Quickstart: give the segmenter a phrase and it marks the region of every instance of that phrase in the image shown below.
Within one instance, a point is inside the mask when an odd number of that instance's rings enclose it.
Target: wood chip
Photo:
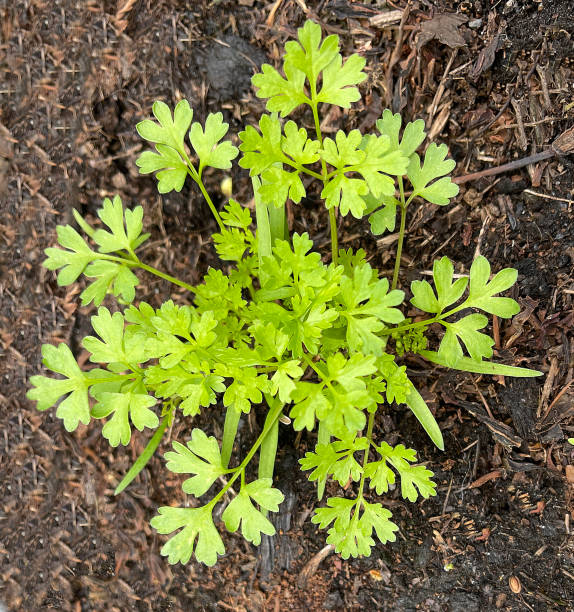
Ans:
[[[371,26],[382,29],[392,24],[400,22],[404,11],[396,9],[398,10],[394,10],[382,12],[370,18],[369,22]]]
[[[476,480],[467,487],[470,489],[477,488],[481,486],[487,482],[497,479],[502,476],[502,472],[499,470],[495,470],[491,472],[482,476]]]

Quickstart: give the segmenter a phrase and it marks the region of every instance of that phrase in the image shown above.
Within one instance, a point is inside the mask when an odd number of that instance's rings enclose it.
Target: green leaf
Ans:
[[[386,400],[389,404],[395,401],[399,404],[406,402],[411,386],[411,384],[406,374],[406,366],[397,366],[394,356],[387,354],[383,354],[377,361],[377,365],[380,373],[382,374],[386,384]]]
[[[284,160],[284,155],[282,151],[281,144],[282,137],[281,130],[281,125],[276,115],[264,115],[260,118],[259,125],[260,133],[252,126],[248,125],[244,131],[239,134],[241,144],[239,148],[243,154],[239,164],[243,168],[250,170],[250,176],[259,175],[266,169],[278,162],[282,163]]]
[[[251,232],[247,233],[233,226],[231,229],[225,229],[218,233],[212,235],[216,250],[220,258],[227,261],[240,261],[254,239]]]
[[[110,231],[100,229],[96,230],[93,237],[98,246],[101,253],[107,253],[124,250],[132,252],[148,238],[149,234],[141,234],[143,214],[143,208],[139,205],[132,210],[124,209],[121,199],[116,195],[112,201],[108,198],[104,199],[102,208],[98,210],[98,215],[104,224],[108,226]]]
[[[32,376],[29,382],[34,386],[26,394],[28,399],[37,402],[37,409],[43,411],[56,404],[61,397],[66,396],[59,404],[56,415],[63,420],[66,430],[70,432],[75,430],[80,422],[86,425],[90,423],[90,413],[88,395],[89,377],[81,371],[69,347],[62,342],[56,347],[45,343],[42,347],[43,362],[44,366],[56,373],[63,375],[65,379],[55,379],[40,375]]]
[[[359,526],[362,532],[366,534],[371,534],[374,529],[378,539],[383,544],[390,542],[394,542],[396,538],[395,532],[398,532],[398,526],[390,520],[392,513],[387,509],[383,508],[380,503],[371,504],[363,500],[363,513],[359,522]]]
[[[359,130],[353,130],[348,135],[341,131],[337,132],[334,142],[330,137],[324,140],[321,157],[326,162],[338,170],[324,188],[321,197],[325,198],[327,207],[340,206],[343,215],[350,211],[357,218],[361,218],[367,206],[364,196],[370,193],[375,197],[386,196],[393,196],[395,189],[394,180],[386,174],[403,175],[406,170],[408,159],[399,151],[389,151],[387,138],[379,138],[372,136],[364,139]],[[355,172],[361,174],[364,179],[346,177],[347,172]]]
[[[169,564],[175,564],[179,562],[185,565],[194,553],[197,561],[212,567],[217,561],[217,555],[225,552],[224,544],[214,524],[212,514],[212,507],[208,505],[198,508],[187,508],[159,507],[159,515],[152,518],[151,525],[161,534],[168,534],[184,526],[182,531],[170,538],[161,550],[161,554],[168,557]]]
[[[470,286],[468,299],[465,305],[473,307],[503,318],[509,318],[518,313],[520,308],[517,302],[511,298],[493,297],[494,295],[510,288],[516,282],[518,271],[512,268],[506,268],[498,272],[489,283],[490,265],[486,258],[479,256],[474,261],[470,270]]]
[[[315,417],[317,412],[324,413],[328,411],[331,406],[323,391],[323,385],[301,381],[296,384],[296,389],[292,392],[291,397],[294,404],[289,416],[294,419],[293,426],[296,432],[305,428],[309,431],[313,431],[315,424]]]
[[[75,282],[85,269],[88,264],[99,256],[93,251],[92,251],[82,237],[69,225],[57,227],[58,243],[67,250],[56,248],[48,248],[44,251],[48,258],[42,263],[44,267],[50,270],[56,270],[60,269],[57,279],[58,285],[62,286],[66,286]]]
[[[433,267],[433,276],[437,294],[436,297],[430,285],[427,281],[414,281],[410,284],[413,297],[410,302],[417,308],[426,312],[439,314],[445,310],[445,309],[458,301],[466,289],[468,282],[468,277],[460,278],[453,282],[454,267],[448,257],[443,257],[439,260],[435,260]]]
[[[292,394],[296,387],[296,381],[300,379],[304,372],[300,366],[298,360],[290,360],[279,365],[276,370],[271,379],[271,394],[274,396],[278,394],[279,399],[284,403],[290,403]],[[284,340],[288,340],[286,336]]]
[[[341,312],[347,322],[347,339],[350,349],[376,355],[382,354],[384,347],[385,341],[376,334],[385,327],[384,323],[399,323],[405,318],[400,310],[394,307],[400,304],[404,298],[404,292],[397,290],[389,291],[389,283],[387,279],[376,279],[374,271],[368,263],[364,263],[355,267],[353,271],[353,278],[343,277],[340,284],[341,292],[339,297],[344,308]]]
[[[233,381],[227,388],[223,397],[223,402],[226,407],[233,405],[236,410],[240,410],[245,413],[249,413],[252,403],[258,404],[262,402],[263,394],[270,390],[270,383],[268,379],[265,375],[259,375],[256,368],[248,368],[231,367],[228,372],[228,377],[233,377]]]
[[[453,323],[441,322],[446,328],[446,333],[442,341],[438,352],[444,357],[446,361],[456,363],[462,355],[462,350],[458,344],[457,337],[463,342],[472,359],[476,361],[481,361],[483,357],[491,357],[493,353],[492,347],[495,341],[487,335],[476,330],[484,328],[488,324],[488,320],[486,316],[479,314],[471,314]]]
[[[362,218],[365,206],[364,201],[362,197],[368,193],[368,187],[366,183],[363,179],[349,178],[343,173],[338,173],[326,184],[321,193],[321,197],[325,200],[325,204],[328,210],[335,207],[340,207],[340,213],[344,216],[350,212],[354,217],[358,219]]]
[[[373,528],[381,542],[385,543],[396,539],[395,532],[398,528],[390,519],[392,513],[378,504],[369,504],[361,498],[357,500],[351,500],[340,498],[328,498],[327,507],[317,509],[311,522],[318,523],[322,529],[333,523],[333,526],[329,529],[327,542],[335,546],[335,551],[345,559],[361,555],[369,556],[375,543],[371,536]],[[364,512],[359,516],[361,506]]]
[[[157,171],[158,187],[158,192],[162,194],[168,193],[174,190],[179,193],[183,186],[188,173],[188,166],[176,150],[166,145],[158,144],[155,146],[157,153],[150,151],[146,151],[141,154],[136,161],[136,165],[140,168],[140,174],[149,174]]]
[[[210,113],[207,117],[205,124],[205,130],[203,130],[200,124],[196,122],[192,124],[189,136],[191,144],[199,159],[199,175],[205,166],[221,169],[226,169],[231,168],[231,162],[239,153],[238,149],[229,142],[231,141],[219,142],[227,133],[229,125],[223,121],[223,116],[221,112],[216,113]]]
[[[316,140],[308,139],[307,132],[304,128],[299,128],[296,123],[292,121],[288,121],[284,127],[284,135],[281,140],[281,150],[297,164],[301,165],[312,164],[319,160],[319,153],[320,143]]]
[[[259,192],[263,202],[273,205],[278,208],[284,205],[287,199],[291,199],[295,203],[299,203],[306,193],[303,183],[298,172],[289,172],[280,167],[274,166],[265,170],[262,174],[262,184]]]
[[[412,384],[405,400],[408,406],[439,450],[444,450],[444,443],[442,433],[434,416],[428,407],[421,395]],[[420,355],[429,351],[420,351]]]
[[[533,377],[540,376],[544,373],[535,370],[486,361],[477,362],[471,358],[463,356],[458,358],[455,362],[451,361],[447,364],[447,359],[442,355],[437,352],[425,350],[422,350],[418,353],[430,362],[457,370],[474,373],[518,377]]]
[[[445,144],[438,146],[432,142],[426,151],[422,168],[421,168],[419,156],[415,153],[411,156],[407,171],[407,175],[413,187],[413,194],[420,196],[432,203],[440,205],[445,205],[449,203],[449,199],[457,195],[460,188],[447,177],[443,176],[452,172],[456,164],[453,160],[445,160],[448,150]],[[433,182],[437,177],[443,177]]]
[[[215,375],[201,375],[199,382],[185,384],[180,388],[179,393],[183,399],[182,403],[179,406],[184,416],[194,416],[200,414],[200,407],[207,407],[217,403],[217,393],[223,393],[226,389],[223,377]]]
[[[341,54],[337,54],[331,62],[322,72],[322,87],[316,98],[317,101],[346,108],[350,107],[352,103],[360,99],[360,94],[358,88],[353,86],[364,81],[367,75],[363,71],[366,61],[364,58],[356,54],[351,55],[343,65]]]
[[[136,128],[139,134],[142,138],[151,142],[166,145],[176,150],[181,154],[185,153],[184,140],[187,132],[190,126],[193,116],[193,112],[187,100],[181,100],[176,106],[174,110],[173,118],[168,105],[161,101],[154,102],[152,109],[154,115],[159,122],[159,125],[152,120],[145,120],[137,124]]]
[[[405,128],[402,139],[399,138],[400,129],[402,124],[402,119],[399,113],[394,114],[388,109],[384,110],[381,120],[377,120],[376,127],[382,135],[389,138],[390,150],[394,151],[399,150],[409,159],[424,140],[426,136],[424,129],[424,121],[421,119],[408,123]]]
[[[260,98],[268,98],[266,105],[267,110],[271,112],[279,112],[283,118],[291,113],[295,108],[302,104],[311,102],[306,95],[304,87],[305,79],[305,73],[293,66],[287,63],[284,65],[285,79],[275,68],[268,64],[263,64],[261,73],[255,74],[252,78],[252,84],[257,88],[256,95]]]
[[[127,265],[121,264],[116,262],[99,259],[89,263],[84,272],[86,277],[96,279],[89,284],[80,295],[82,306],[86,306],[92,302],[97,306],[100,305],[108,293],[122,298],[125,302],[130,303],[135,299],[135,289],[139,282],[138,278]]]
[[[402,497],[413,502],[417,500],[419,493],[424,498],[436,495],[436,484],[430,480],[434,474],[423,466],[410,465],[416,460],[416,452],[412,449],[407,449],[402,444],[392,447],[384,441],[376,450],[382,457],[381,461],[368,464],[366,470],[366,477],[371,478],[370,488],[375,488],[379,495],[388,491],[388,485],[395,482],[394,473],[389,468],[388,463],[399,473],[401,480],[401,491]]]
[[[366,153],[360,148],[363,137],[359,130],[353,130],[347,134],[344,131],[340,130],[336,133],[335,140],[326,137],[323,142],[323,149],[320,153],[322,158],[325,162],[338,169],[341,169],[347,166],[355,166],[360,164],[366,157]]]
[[[230,227],[236,227],[245,230],[247,230],[252,223],[252,217],[249,209],[240,205],[237,201],[230,199],[229,203],[225,205],[224,209],[220,214],[224,224]],[[216,272],[213,268],[209,272]]]
[[[315,448],[315,452],[307,452],[304,458],[299,460],[302,470],[313,470],[309,476],[309,480],[325,480],[328,476],[332,475],[334,479],[338,481],[341,486],[345,486],[351,478],[354,482],[359,480],[363,471],[362,466],[354,459],[354,452],[365,449],[366,438],[356,438],[354,442],[350,444],[346,441],[334,442],[327,444],[318,444]]]
[[[121,390],[122,392],[92,391],[98,402],[92,410],[92,416],[99,419],[106,417],[113,413],[112,418],[107,421],[102,429],[102,435],[108,440],[110,445],[115,447],[120,444],[127,445],[131,438],[130,421],[140,432],[146,427],[153,429],[158,428],[159,420],[157,416],[150,408],[157,403],[157,399],[143,392]],[[145,391],[142,385],[138,385],[140,391]]]
[[[192,436],[185,446],[176,441],[172,442],[175,452],[167,452],[164,456],[167,461],[166,468],[175,473],[193,474],[193,476],[185,481],[182,486],[184,492],[198,497],[206,493],[215,481],[225,473],[217,440],[213,437],[208,437],[201,429],[195,428],[192,432]]]
[[[82,344],[91,354],[90,361],[97,363],[120,363],[125,365],[143,362],[150,358],[145,353],[141,335],[124,335],[124,316],[117,311],[112,315],[106,307],[99,307],[98,314],[91,317],[92,327],[102,340],[92,336],[85,337]]]
[[[229,532],[236,532],[240,525],[242,534],[245,539],[257,545],[261,544],[261,533],[268,535],[275,535],[275,529],[273,525],[260,510],[255,507],[253,501],[266,510],[276,512],[278,511],[278,506],[284,499],[283,494],[277,489],[272,488],[272,478],[262,478],[241,487],[240,493],[232,500],[223,513],[222,518]]]
[[[360,173],[366,181],[370,191],[375,197],[388,196],[393,196],[395,192],[395,179],[386,175],[403,176],[406,172],[409,160],[401,151],[390,151],[388,138],[370,135],[363,138],[361,146],[365,153],[365,158],[361,163],[351,168]]]
[[[321,41],[322,34],[320,25],[308,19],[303,26],[298,29],[298,41],[288,41],[285,46],[285,63],[296,68],[305,74],[309,82],[315,84],[319,75],[339,54],[339,37],[333,34]]]
[[[383,207],[369,215],[369,221],[371,226],[371,230],[374,235],[378,235],[382,234],[386,231],[394,231],[396,223],[396,212],[399,201],[393,196],[384,196],[384,195],[375,199],[378,205],[382,203]],[[375,198],[371,193],[367,197]]]

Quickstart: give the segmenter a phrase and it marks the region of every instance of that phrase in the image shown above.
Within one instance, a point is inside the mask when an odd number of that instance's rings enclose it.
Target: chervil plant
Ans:
[[[448,175],[455,166],[444,145],[429,144],[421,160],[418,153],[426,137],[421,119],[402,128],[401,116],[385,110],[374,134],[339,130],[332,139],[322,137],[320,116],[329,104],[347,108],[361,97],[356,86],[365,79],[365,60],[356,54],[342,62],[337,35],[321,39],[321,27],[309,21],[298,32],[298,40],[286,43],[282,74],[268,64],[252,79],[259,97],[267,99],[268,114],[239,134],[240,166],[250,171],[254,191],[256,231],[250,210],[232,199],[219,213],[204,186],[204,168],[229,169],[239,150],[224,138],[228,129],[220,113],[208,115],[204,126],[194,121],[189,103],[181,100],[172,112],[162,101],[153,104],[154,119],[138,123],[138,134],[155,146],[136,160],[142,174],[156,173],[159,193],[179,191],[188,177],[198,185],[219,227],[212,240],[224,266],[209,271],[200,285],[193,287],[143,263],[136,252],[149,235],[142,233],[142,207],[126,210],[119,197],[105,200],[99,214],[102,225],[97,230],[76,213],[76,220],[90,244],[70,225],[57,228],[60,248],[47,248],[46,268],[58,271],[59,285],[73,284],[82,273],[88,281],[80,302],[100,307],[92,318],[93,334],[82,341],[96,367],[83,372],[67,345],[43,346],[44,365],[61,377],[32,376],[29,396],[42,411],[59,403],[56,414],[69,432],[94,418],[106,420],[101,432],[113,447],[130,443],[132,428],[156,430],[143,453],[116,489],[121,492],[148,462],[174,419],[191,420],[205,410],[225,410],[224,432],[221,441],[197,428],[165,454],[168,471],[188,475],[181,488],[191,497],[185,507],[161,507],[151,523],[160,534],[174,534],[161,549],[171,564],[194,559],[212,566],[226,550],[213,514],[219,504],[225,528],[256,544],[276,531],[267,514],[277,511],[284,495],[272,484],[280,420],[314,433],[314,448],[299,461],[322,496],[329,479],[346,488],[316,511],[312,521],[329,530],[327,539],[343,557],[369,555],[376,538],[383,543],[395,540],[396,527],[389,512],[367,488],[382,496],[399,480],[402,497],[413,502],[437,494],[432,472],[417,463],[416,451],[401,444],[391,447],[375,429],[377,414],[406,403],[437,447],[444,448],[441,431],[403,364],[404,353],[416,353],[432,363],[468,372],[531,377],[539,372],[491,362],[494,341],[485,331],[489,314],[508,319],[520,310],[515,300],[498,296],[516,282],[517,270],[504,268],[492,277],[487,259],[478,256],[467,275],[455,277],[453,265],[446,256],[433,263],[433,282],[413,281],[410,303],[422,313],[414,320],[404,318],[405,291],[397,289],[407,210],[415,199],[445,206],[459,191]],[[357,219],[367,216],[374,234],[393,231],[399,215],[399,236],[393,278],[380,278],[361,251],[337,249],[337,217],[350,214]],[[286,201],[298,204],[308,191],[319,192],[330,217],[331,261],[326,263],[307,234],[289,234],[285,211]],[[144,302],[134,303],[138,269],[148,271],[190,291],[190,304],[179,305],[170,300],[157,309]],[[257,404],[267,415],[257,440],[243,457],[232,454],[239,422]],[[281,121],[296,110],[306,109],[315,126],[312,134],[292,120]],[[113,313],[101,303],[109,292],[118,298],[124,309]],[[445,330],[440,342],[435,339],[438,328]]]

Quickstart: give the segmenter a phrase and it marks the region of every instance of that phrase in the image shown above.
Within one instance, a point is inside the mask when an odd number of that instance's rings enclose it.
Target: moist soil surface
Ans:
[[[310,433],[296,437],[283,425],[276,484],[287,496],[277,519],[278,535],[258,550],[234,535],[225,535],[227,553],[213,569],[196,564],[171,566],[158,554],[164,539],[148,526],[159,505],[185,504],[180,479],[164,470],[168,441],[124,494],[114,498],[114,488],[147,443],[144,435],[135,435],[127,448],[110,449],[97,421],[68,435],[52,410],[40,414],[25,396],[29,377],[41,371],[40,344],[67,342],[82,362],[81,339],[89,333],[93,307],[79,307],[79,287],[58,288],[54,274],[42,268],[43,249],[56,243],[55,225],[72,222],[74,208],[91,218],[105,197],[119,193],[126,204],[142,203],[151,239],[142,253],[147,262],[189,283],[198,283],[210,266],[219,266],[210,237],[216,227],[198,191],[191,186],[159,198],[153,178],[139,176],[134,161],[143,147],[134,127],[150,113],[152,101],[189,99],[197,120],[222,109],[235,143],[239,131],[262,113],[265,104],[254,96],[249,80],[263,62],[276,63],[283,45],[308,16],[320,22],[326,32],[340,34],[345,56],[356,51],[367,57],[368,80],[361,85],[362,100],[350,111],[331,113],[323,123],[327,135],[342,127],[370,131],[386,107],[408,119],[423,118],[434,140],[448,144],[459,177],[544,151],[573,124],[574,11],[569,0],[511,2],[464,1],[374,3],[298,0],[258,1],[108,0],[101,2],[14,0],[1,7],[0,84],[0,503],[0,601],[10,610],[255,610],[570,610],[574,608],[573,448],[566,440],[573,435],[574,157],[557,156],[502,174],[465,181],[451,206],[414,205],[411,213],[400,285],[407,290],[412,279],[428,277],[434,258],[447,255],[464,274],[477,253],[487,256],[495,270],[511,265],[520,273],[512,295],[523,309],[512,321],[495,320],[496,360],[541,370],[544,377],[517,380],[447,372],[411,355],[405,363],[444,431],[445,451],[435,449],[409,411],[396,406],[376,424],[388,440],[416,448],[436,477],[438,495],[419,504],[404,503],[396,490],[385,496],[369,495],[390,508],[400,529],[396,543],[375,546],[371,557],[345,561],[328,551],[318,564],[327,536],[309,521],[317,502],[314,489],[297,469],[297,461],[316,441]],[[366,221],[340,220],[341,245],[366,250],[370,263],[389,275],[397,236],[373,237]],[[292,230],[307,231],[328,259],[328,219],[312,194],[289,212]],[[184,304],[190,297],[162,281],[143,273],[138,298],[157,306],[170,297]],[[249,203],[249,177],[236,166],[231,175],[236,199]],[[198,421],[210,433],[221,434],[222,412],[215,407]],[[242,444],[256,436],[262,420],[257,415],[243,423]],[[217,206],[223,205],[219,173],[206,179]],[[171,439],[185,440],[194,425],[180,421],[171,430]]]

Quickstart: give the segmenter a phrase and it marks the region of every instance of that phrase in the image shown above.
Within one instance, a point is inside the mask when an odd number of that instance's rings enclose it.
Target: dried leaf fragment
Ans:
[[[434,39],[452,48],[458,48],[466,45],[466,42],[458,30],[460,26],[468,21],[467,17],[462,15],[451,13],[441,13],[436,15],[430,20],[424,23],[421,28],[417,43],[417,49],[419,50],[427,43]]]

